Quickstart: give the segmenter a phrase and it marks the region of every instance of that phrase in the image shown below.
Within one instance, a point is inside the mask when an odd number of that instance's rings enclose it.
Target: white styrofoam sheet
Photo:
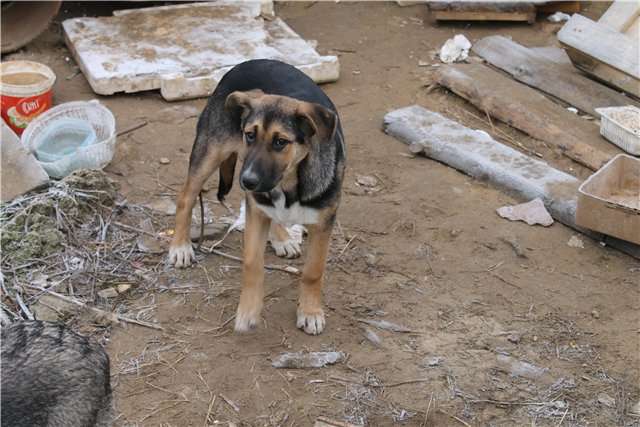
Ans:
[[[221,0],[208,2],[117,11],[110,17],[68,19],[62,23],[67,44],[94,91],[101,95],[159,89],[166,100],[183,99],[210,95],[223,75],[235,65],[250,59],[265,58],[278,59],[296,66],[319,83],[338,80],[339,64],[336,56],[320,56],[311,44],[301,38],[279,18],[271,16],[272,6],[270,1],[246,1]]]

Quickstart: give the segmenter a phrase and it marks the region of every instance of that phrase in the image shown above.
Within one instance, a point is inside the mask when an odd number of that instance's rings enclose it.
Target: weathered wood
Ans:
[[[581,8],[580,1],[550,1],[543,4],[537,5],[538,12],[547,13],[553,13],[558,11],[566,13],[576,13],[580,12]]]
[[[470,20],[489,21],[526,21],[530,23],[535,22],[536,10],[533,2],[433,2],[428,5],[436,20],[462,20],[466,21]]]
[[[611,5],[598,21],[598,23],[605,25],[619,32],[625,33],[628,29],[640,15],[640,1],[618,1],[613,2]]]
[[[578,14],[574,14],[558,33],[558,39],[562,44],[582,52],[590,57],[621,71],[635,78],[640,80],[640,55],[639,42],[608,26],[591,20]]]
[[[467,128],[439,114],[415,105],[390,112],[384,117],[384,128],[385,132],[410,145],[412,152],[423,154],[478,179],[485,180],[515,195],[523,200],[542,199],[553,218],[572,228],[576,229],[599,241],[605,240],[607,244],[640,259],[640,246],[613,238],[578,227],[575,222],[579,181],[574,177],[556,169],[544,162],[534,159],[495,141],[487,133]]]
[[[528,85],[536,88],[577,108],[582,111],[595,116],[600,116],[594,109],[605,106],[617,106],[630,104],[639,105],[629,98],[610,88],[593,81],[575,70],[575,68],[564,66],[549,60],[550,51],[543,55],[539,50],[530,49],[502,36],[490,36],[482,39],[473,46],[473,51],[491,64],[509,73],[516,79]],[[565,51],[556,48],[563,56]]]
[[[593,170],[597,170],[615,155],[621,152],[618,148],[607,142],[600,136],[596,125],[577,116],[547,98],[537,91],[519,83],[500,73],[482,64],[458,64],[440,67],[435,74],[436,81],[469,101],[482,111],[538,139],[560,148],[567,157]]]
[[[640,99],[640,80],[637,79],[623,72],[608,65],[598,61],[590,57],[582,52],[572,48],[567,48],[566,51],[575,67],[590,75],[599,81],[619,89]]]

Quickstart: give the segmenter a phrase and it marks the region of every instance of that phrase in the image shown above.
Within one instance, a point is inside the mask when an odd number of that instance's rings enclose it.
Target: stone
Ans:
[[[554,220],[546,209],[543,202],[540,198],[536,198],[528,202],[512,206],[504,206],[498,209],[497,212],[501,217],[514,221],[523,221],[530,225],[538,225],[549,226],[553,224]]]

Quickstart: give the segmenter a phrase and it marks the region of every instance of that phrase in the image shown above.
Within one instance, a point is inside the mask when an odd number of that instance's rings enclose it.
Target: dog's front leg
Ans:
[[[317,224],[308,227],[309,231],[309,245],[307,257],[304,267],[297,311],[297,327],[303,329],[307,334],[314,335],[320,334],[323,330],[325,325],[325,318],[322,301],[322,293],[323,279],[330,240],[332,227],[332,224]]]
[[[177,198],[174,236],[169,251],[169,262],[179,268],[189,266],[195,257],[190,238],[190,233],[192,210],[196,200],[205,182],[209,177],[231,153],[219,144],[209,144],[205,141],[199,139],[196,143],[192,152],[186,183]]]
[[[257,325],[263,304],[264,290],[264,255],[268,233],[271,221],[256,205],[251,196],[247,196],[246,205],[246,221],[244,235],[243,284],[235,321],[235,331],[240,332],[246,332]]]

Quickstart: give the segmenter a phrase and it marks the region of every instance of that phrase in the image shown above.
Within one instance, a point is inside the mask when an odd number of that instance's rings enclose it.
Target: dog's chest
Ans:
[[[271,199],[273,206],[257,203],[257,205],[268,217],[282,225],[289,226],[296,224],[304,225],[317,223],[319,219],[319,214],[318,210],[302,206],[299,202],[292,203],[290,206],[286,207],[286,200],[284,195],[281,191],[272,192]]]

